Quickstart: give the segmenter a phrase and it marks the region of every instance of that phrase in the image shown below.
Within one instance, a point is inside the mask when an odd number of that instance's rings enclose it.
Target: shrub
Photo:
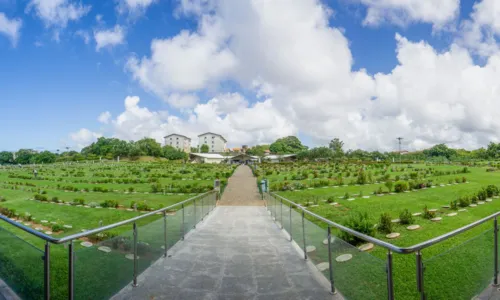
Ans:
[[[462,196],[458,198],[458,206],[463,207],[468,207],[471,203],[471,198],[470,200],[469,196]],[[477,202],[477,198],[475,201]]]
[[[118,203],[116,200],[105,200],[105,201],[101,203],[101,207],[108,208],[117,208],[119,204]]]
[[[358,212],[357,214],[352,215],[344,222],[344,226],[350,228],[366,235],[373,236],[375,232],[374,224],[369,221],[367,213],[362,214]],[[347,242],[353,245],[356,245],[364,241],[359,238],[344,232],[341,232],[340,237]]]
[[[348,192],[346,192],[343,197],[343,199],[347,200],[348,198],[349,200],[350,196]]]
[[[400,193],[405,191],[408,190],[408,183],[405,181],[399,181],[395,183],[394,189],[396,193]]]
[[[82,198],[75,198],[73,202],[75,205],[83,205],[85,204],[85,200]]]
[[[488,196],[487,193],[486,189],[483,188],[483,189],[478,192],[477,195],[478,200],[484,201],[487,197]]]
[[[499,190],[497,186],[493,185],[489,185],[486,187],[486,191],[487,197],[492,198],[490,197],[497,196],[499,194]]]
[[[414,221],[413,218],[412,214],[410,213],[408,209],[405,209],[405,210],[401,212],[399,216],[400,222],[401,224],[406,225],[413,224]]]
[[[55,232],[64,231],[64,227],[62,225],[58,224],[53,224],[51,227],[52,232]]]
[[[387,234],[392,232],[393,230],[393,224],[391,218],[391,216],[387,213],[385,213],[380,216],[380,219],[378,227],[378,231],[382,232]]]
[[[330,196],[327,198],[327,202],[330,203],[336,202],[335,201],[335,197],[334,196]]]
[[[53,202],[58,203],[59,201],[58,197],[54,197],[50,200]]]
[[[425,206],[423,210],[423,218],[427,219],[431,219],[435,217],[435,212],[432,212],[428,210],[427,206]]]
[[[471,198],[471,202],[475,204],[477,204],[478,200],[478,199],[477,195],[473,195]]]
[[[35,200],[44,201],[42,202],[48,201],[47,197],[43,195],[37,194],[35,194],[34,197]]]
[[[450,202],[450,208],[454,210],[457,210],[458,208],[458,204],[459,204],[458,200],[454,200]]]
[[[386,180],[385,185],[387,188],[390,193],[392,191],[393,183],[392,181],[387,181]]]
[[[5,197],[1,196],[0,197],[0,202],[6,202],[7,200]]]

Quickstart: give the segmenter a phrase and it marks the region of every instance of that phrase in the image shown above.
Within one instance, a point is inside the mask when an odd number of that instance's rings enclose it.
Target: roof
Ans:
[[[265,159],[278,159],[292,157],[296,156],[296,154],[287,154],[283,155],[268,155],[263,158]]]
[[[192,139],[186,136],[174,133],[172,134],[170,134],[164,137],[165,138],[172,136],[178,136],[183,137],[189,140],[190,140]]]
[[[190,153],[190,155],[192,155],[204,158],[219,159],[223,159],[228,158],[219,154],[211,153]]]
[[[210,132],[205,132],[207,133],[204,133],[197,136],[200,137],[204,135],[210,134],[218,136],[224,140],[224,142],[228,142],[227,141],[222,135]]]
[[[241,154],[240,154],[233,156],[229,156],[228,158],[232,160],[233,159],[241,156],[244,157],[250,157],[250,158],[258,160],[259,158],[259,156],[254,156],[243,153]]]

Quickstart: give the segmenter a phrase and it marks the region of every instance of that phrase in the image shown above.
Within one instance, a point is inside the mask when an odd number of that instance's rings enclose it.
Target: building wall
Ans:
[[[168,145],[178,149],[187,153],[190,153],[190,139],[177,135],[174,134],[169,136],[165,138],[165,145]]]
[[[203,144],[207,144],[209,148],[209,153],[219,153],[224,152],[226,147],[226,143],[224,141],[220,136],[212,134],[207,134],[199,136],[199,141],[198,146],[199,144],[199,149],[201,152],[201,147]]]

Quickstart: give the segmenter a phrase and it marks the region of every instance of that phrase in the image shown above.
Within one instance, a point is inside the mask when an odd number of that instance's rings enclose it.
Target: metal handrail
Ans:
[[[207,192],[185,200],[167,207],[156,210],[139,216],[94,229],[60,238],[56,238],[33,229],[10,219],[5,216],[0,214],[0,219],[22,230],[42,239],[47,242],[55,244],[60,244],[91,235],[115,228],[124,225],[129,224],[141,219],[163,212],[192,201],[210,194],[217,193],[213,190],[208,192]]]
[[[307,214],[331,226],[374,244],[385,248],[391,251],[402,254],[408,254],[415,253],[421,250],[448,239],[461,233],[469,230],[488,221],[500,216],[500,212],[497,212],[484,218],[462,227],[439,236],[409,247],[399,247],[392,244],[364,234],[327,219],[308,210],[299,204],[296,203],[281,196],[271,192],[270,195],[276,197],[297,207]]]

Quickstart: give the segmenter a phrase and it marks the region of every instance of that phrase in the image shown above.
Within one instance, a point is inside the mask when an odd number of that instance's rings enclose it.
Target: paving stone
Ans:
[[[389,233],[391,234],[387,234],[386,237],[390,239],[394,239],[399,237],[400,235],[400,233]]]
[[[346,262],[352,259],[352,254],[343,254],[338,256],[334,259],[338,262]]]

